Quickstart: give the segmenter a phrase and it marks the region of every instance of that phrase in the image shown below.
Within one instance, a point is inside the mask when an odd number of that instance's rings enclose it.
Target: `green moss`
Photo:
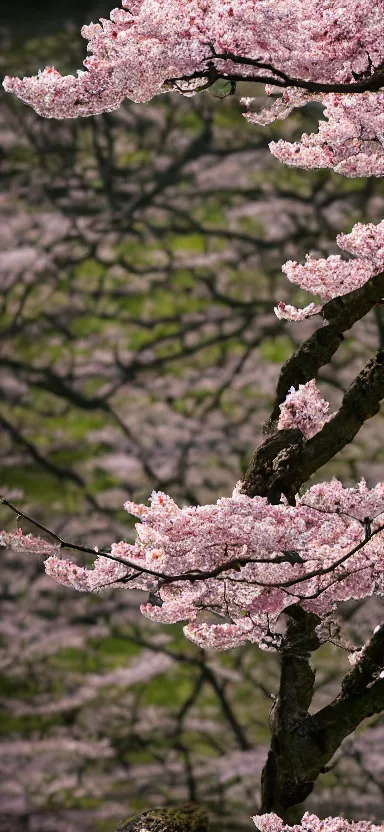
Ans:
[[[198,113],[191,110],[190,111],[181,115],[178,120],[178,125],[183,132],[185,131],[191,133],[196,132],[201,126],[201,119]]]
[[[84,503],[78,488],[64,479],[50,474],[40,469],[38,472],[34,468],[18,467],[16,466],[12,468],[4,468],[2,475],[3,484],[10,488],[21,488],[30,500],[31,496],[43,505],[47,503],[52,511],[58,510],[74,514],[82,513],[84,507]]]
[[[106,267],[98,261],[90,258],[84,260],[75,267],[74,268],[72,273],[75,278],[86,278],[89,280],[95,278],[99,278],[106,272]],[[88,284],[87,287],[88,289],[93,287]]]
[[[260,355],[262,359],[276,363],[281,363],[287,360],[290,356],[292,352],[292,344],[289,338],[285,336],[278,336],[274,338],[266,338],[263,342],[260,348]]]
[[[72,672],[83,673],[95,672],[100,669],[100,658],[92,651],[85,649],[70,647],[60,649],[54,656],[51,656],[48,660],[50,666],[56,669],[68,670]]]
[[[98,653],[104,657],[108,665],[113,666],[126,665],[126,657],[131,657],[140,654],[141,648],[127,637],[115,635],[116,636],[111,635],[100,642],[97,648]]]
[[[190,251],[199,253],[203,253],[206,249],[206,239],[204,234],[195,233],[191,234],[168,235],[168,244],[173,251]]]
[[[208,828],[208,816],[204,809],[193,805],[189,805],[174,809],[153,809],[142,813],[138,816],[131,818],[115,832],[141,832],[145,823],[145,828],[150,832],[207,832]]]
[[[216,109],[214,116],[214,125],[220,128],[234,128],[237,126],[244,134],[244,130],[246,130],[246,124],[242,118],[240,113],[240,109],[236,112],[232,109],[227,109],[223,107],[223,109]]]
[[[41,734],[58,725],[61,721],[57,714],[47,715],[36,715],[14,716],[4,709],[0,711],[0,736],[26,737],[27,738]]]
[[[179,287],[185,289],[192,289],[195,284],[195,279],[193,275],[189,270],[185,269],[181,269],[174,272],[172,278],[172,282],[175,287]]]
[[[192,691],[194,682],[194,679],[181,670],[171,675],[168,673],[163,675],[159,675],[154,679],[146,683],[143,690],[142,703],[146,704],[170,707],[176,707],[185,701]]]
[[[59,415],[50,418],[46,417],[44,422],[47,432],[64,429],[72,439],[77,440],[88,437],[89,431],[101,429],[105,424],[105,415],[98,413],[89,413],[77,409],[72,411],[66,412],[63,416]]]
[[[239,228],[244,232],[252,236],[253,234],[259,238],[263,238],[265,229],[263,223],[255,217],[248,216],[244,216],[239,219]]]
[[[118,159],[118,163],[119,167],[134,166],[141,167],[145,163],[147,163],[152,160],[153,154],[151,150],[142,148],[134,151],[128,151],[121,153]]]

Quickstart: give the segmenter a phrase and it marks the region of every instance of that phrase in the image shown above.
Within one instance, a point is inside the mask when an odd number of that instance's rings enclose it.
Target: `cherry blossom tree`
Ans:
[[[289,279],[321,299],[302,310],[280,301],[276,309],[277,318],[296,321],[319,314],[324,322],[291,356],[281,370],[275,403],[265,429],[267,437],[254,453],[247,470],[230,497],[220,497],[215,505],[181,506],[161,490],[153,493],[150,506],[128,501],[124,508],[138,519],[136,541],[113,543],[110,550],[97,551],[92,569],[61,557],[63,548],[95,555],[95,549],[69,542],[36,522],[45,537],[26,536],[21,529],[2,533],[2,543],[17,552],[44,554],[46,574],[81,592],[123,587],[150,593],[140,611],[154,621],[170,624],[186,620],[185,635],[199,646],[221,650],[250,642],[281,655],[281,684],[270,715],[271,743],[262,775],[261,813],[252,819],[260,832],[333,831],[375,832],[383,826],[304,814],[299,825],[289,826],[303,815],[300,807],[342,743],[362,721],[384,710],[384,627],[379,621],[366,644],[346,646],[352,666],[334,700],[312,713],[315,676],[309,658],[326,642],[335,643],[334,615],[341,602],[383,595],[384,484],[369,489],[364,480],[349,489],[337,480],[306,486],[307,481],[354,438],[364,423],[378,413],[384,394],[384,348],[368,359],[346,391],[339,409],[331,414],[315,383],[319,370],[333,358],[345,333],[382,300],[384,288],[384,253],[382,225],[356,223],[349,234],[339,234],[337,244],[353,258],[332,255],[325,260],[308,256],[305,266],[289,260],[283,268]],[[325,105],[324,118],[316,135],[303,135],[300,143],[281,141],[271,143],[272,154],[287,165],[308,168],[329,168],[347,177],[383,176],[384,33],[382,0],[333,7],[327,1],[258,3],[242,0],[208,4],[204,1],[163,3],[143,0],[113,11],[110,20],[84,28],[92,56],[85,61],[86,72],[63,77],[50,67],[33,79],[6,79],[3,85],[46,117],[59,118],[92,115],[117,108],[125,96],[142,103],[159,93],[173,90],[189,96],[224,80],[232,93],[240,81],[267,83],[267,94],[284,93],[267,111],[253,113],[251,99],[244,100],[248,122],[266,124],[287,117],[294,109],[312,103]],[[3,503],[23,518],[31,519],[4,497]]]

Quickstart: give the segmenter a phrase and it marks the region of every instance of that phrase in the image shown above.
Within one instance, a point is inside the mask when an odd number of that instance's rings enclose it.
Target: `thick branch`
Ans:
[[[378,67],[370,77],[345,83],[325,83],[291,77],[283,71],[278,69],[271,64],[254,59],[236,55],[232,52],[216,53],[213,47],[210,43],[212,55],[203,60],[209,65],[207,69],[195,72],[190,75],[179,78],[169,78],[167,84],[175,84],[201,78],[207,78],[207,83],[203,88],[208,88],[219,79],[234,82],[241,81],[268,84],[283,88],[291,87],[304,89],[312,93],[362,93],[368,91],[378,91],[384,84],[384,73],[383,66]],[[247,74],[226,72],[217,68],[212,60],[228,61],[235,64],[252,67],[268,74],[259,74],[251,76]]]
[[[243,491],[249,496],[267,496],[271,502],[278,502],[281,494],[285,494],[288,500],[294,504],[294,498],[302,484],[308,480],[310,476],[327,462],[353,439],[364,423],[379,411],[380,403],[384,397],[384,350],[379,350],[374,358],[368,361],[345,394],[340,408],[330,421],[311,439],[306,442],[300,430],[281,430],[268,439],[256,450],[243,480]]]
[[[279,416],[279,405],[285,400],[287,393],[291,386],[297,387],[316,377],[320,368],[329,362],[343,340],[343,333],[348,330],[359,320],[367,314],[384,295],[384,271],[368,281],[364,286],[343,296],[331,300],[323,307],[322,314],[326,321],[326,325],[315,331],[312,336],[303,343],[282,367],[278,384],[276,398],[271,416],[266,428],[270,431],[274,426]]]
[[[250,497],[258,496],[267,497],[271,503],[279,503],[282,492],[286,495],[290,502],[294,503],[296,491],[292,486],[292,480],[297,471],[301,470],[305,440],[301,431],[297,429],[284,429],[276,433],[268,439],[256,450],[242,482],[242,492]]]
[[[379,411],[381,402],[384,397],[384,350],[379,350],[374,358],[367,363],[344,395],[341,407],[332,419],[324,425],[323,429],[310,440],[306,444],[303,456],[303,465],[297,481],[298,486],[304,482],[317,470],[327,462],[347,444],[352,441],[366,420],[370,419]]]
[[[314,784],[313,761],[319,757],[318,739],[312,730],[311,718],[308,712],[312,699],[315,679],[315,674],[310,665],[310,653],[321,645],[314,630],[320,621],[319,617],[296,606],[292,606],[286,610],[290,618],[288,622],[286,638],[281,657],[281,676],[279,693],[270,715],[271,739],[270,751],[262,775],[262,813],[274,811],[283,818],[289,820],[291,815],[286,812],[291,807],[302,802],[312,790]]]
[[[282,656],[281,682],[278,698],[271,712],[271,746],[262,777],[262,812],[274,811],[289,822],[292,817],[290,808],[302,802],[311,792],[315,781],[342,742],[365,718],[381,712],[384,708],[384,679],[380,677],[384,663],[384,625],[376,629],[370,640],[363,649],[356,664],[343,680],[339,694],[333,702],[312,716],[308,712],[312,697],[315,677],[309,663],[309,650],[316,650],[316,617],[306,613],[300,608],[293,606],[286,611],[291,615],[295,615],[295,621],[289,622],[287,630],[287,644]]]
[[[364,647],[356,664],[344,678],[342,684],[340,693],[332,703],[321,710],[313,717],[317,728],[322,734],[329,759],[339,746],[343,739],[351,733],[366,718],[379,713],[384,709],[384,679],[380,675],[384,667],[384,625],[380,625],[374,632],[371,638]]]

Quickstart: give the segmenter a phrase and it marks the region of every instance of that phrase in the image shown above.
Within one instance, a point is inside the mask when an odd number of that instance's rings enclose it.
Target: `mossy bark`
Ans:
[[[127,820],[116,832],[208,832],[208,817],[205,811],[199,807],[190,804],[173,809],[156,809],[145,811]]]

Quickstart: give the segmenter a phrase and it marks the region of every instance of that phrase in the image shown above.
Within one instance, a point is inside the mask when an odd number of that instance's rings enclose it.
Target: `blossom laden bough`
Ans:
[[[241,483],[230,498],[220,498],[215,505],[180,508],[167,494],[153,493],[150,506],[127,502],[126,509],[141,519],[136,526],[137,537],[134,544],[122,542],[112,545],[110,555],[99,553],[92,568],[80,566],[54,553],[45,561],[46,572],[60,583],[81,591],[98,591],[113,586],[144,590],[150,592],[149,601],[141,606],[142,614],[161,624],[188,621],[185,631],[186,636],[203,648],[226,649],[251,641],[268,650],[278,648],[281,642],[278,621],[285,609],[295,603],[306,610],[325,617],[335,609],[340,601],[384,594],[383,566],[384,560],[384,484],[368,489],[364,481],[354,488],[346,489],[338,480],[313,486],[291,506],[284,499],[276,506],[263,497],[249,497],[241,493]],[[327,418],[327,407],[314,383],[310,383],[312,404],[306,416],[300,403],[297,417],[307,435],[313,435]],[[208,623],[200,618],[208,610],[225,619],[225,623]],[[23,533],[18,532],[6,540],[10,546],[15,539],[16,551]],[[41,541],[37,539],[27,545],[34,551],[38,551]],[[301,401],[304,392],[300,391],[291,398]]]
[[[317,483],[302,498],[304,503],[325,512],[335,511],[362,521],[366,518],[374,519],[383,513],[384,489],[384,483],[379,483],[372,489],[368,488],[365,480],[361,480],[356,486],[348,488],[343,486],[339,480],[333,478],[330,490],[328,483]]]
[[[325,0],[275,0],[272,9],[270,3],[256,3],[251,0],[200,0],[170,0],[166,4],[160,0],[123,0],[123,8],[112,9],[109,20],[83,27],[82,34],[89,41],[88,50],[91,54],[84,62],[87,71],[79,71],[77,76],[61,76],[52,66],[30,79],[5,78],[5,90],[13,92],[43,116],[57,118],[87,116],[116,109],[126,97],[138,102],[148,101],[156,94],[175,88],[188,93],[211,77],[214,67],[214,77],[241,73],[244,78],[255,78],[290,87],[287,78],[326,84],[353,84],[357,77],[369,78],[381,69],[384,55],[384,33],[380,22],[383,12],[383,0],[363,0],[357,4],[349,0],[342,11]],[[233,55],[233,59],[214,57],[217,55]],[[296,94],[290,91],[291,103]],[[287,112],[291,104],[283,103]],[[299,106],[294,99],[292,106]]]
[[[277,815],[272,813],[254,816],[252,819],[259,832],[384,832],[384,825],[379,825],[366,821],[351,822],[341,817],[329,817],[321,821],[316,815],[306,812],[303,817],[301,823],[293,826],[287,824]]]
[[[307,254],[305,265],[301,265],[294,261],[287,261],[282,268],[289,280],[297,284],[303,289],[318,295],[325,301],[346,294],[364,285],[375,273],[375,269],[370,261],[359,258],[347,261],[343,260],[340,255],[332,255],[325,259],[315,259]]]
[[[366,224],[356,223],[349,234],[339,234],[337,237],[337,243],[340,248],[357,257],[362,258],[371,263],[376,273],[381,272],[384,268],[384,220],[377,225],[370,223]]]
[[[302,265],[294,261],[287,261],[281,268],[290,281],[300,286],[304,290],[317,295],[325,302],[332,299],[349,293],[365,285],[370,279],[384,271],[384,220],[377,225],[356,223],[349,234],[339,234],[336,239],[339,248],[354,256],[351,260],[343,260],[340,255],[332,255],[327,258],[316,259],[306,254],[306,264]],[[278,318],[296,321],[312,316],[321,312],[321,306],[317,306],[313,303],[302,309],[280,302],[274,311]]]
[[[320,100],[325,106],[324,115],[327,120],[319,122],[318,134],[303,134],[300,142],[292,143],[281,139],[269,145],[271,152],[281,161],[289,166],[311,169],[331,168],[337,173],[350,177],[362,177],[371,176],[380,177],[384,175],[384,91],[365,93],[360,96],[333,94],[323,96]],[[281,105],[276,111],[282,118],[283,109]],[[290,110],[287,104],[287,115]]]

